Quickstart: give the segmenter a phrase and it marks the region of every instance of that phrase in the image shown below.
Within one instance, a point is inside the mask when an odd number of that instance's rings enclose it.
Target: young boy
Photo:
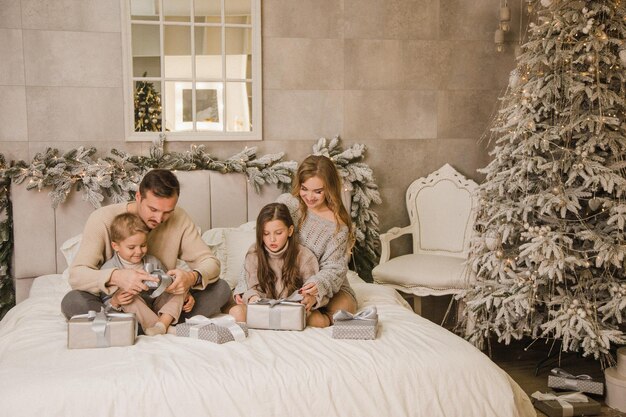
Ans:
[[[177,322],[182,310],[190,311],[193,306],[193,298],[187,293],[187,301],[183,307],[185,298],[182,294],[177,295],[164,292],[153,300],[129,293],[120,289],[111,296],[101,294],[102,300],[108,308],[109,304],[113,309],[135,314],[145,334],[151,336],[166,333],[170,325]],[[111,268],[144,270],[146,264],[150,263],[153,269],[162,269],[162,264],[156,257],[147,254],[147,236],[150,230],[139,217],[130,213],[123,213],[115,217],[110,227],[111,245],[115,255],[102,265],[101,269]],[[151,307],[146,303],[152,303]]]

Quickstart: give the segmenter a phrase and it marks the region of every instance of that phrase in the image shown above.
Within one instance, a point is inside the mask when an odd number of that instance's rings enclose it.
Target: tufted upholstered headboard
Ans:
[[[12,273],[16,290],[16,298],[18,302],[26,298],[33,279],[38,276],[63,272],[67,265],[59,249],[63,242],[71,237],[81,233],[88,216],[94,209],[90,203],[82,200],[80,192],[71,193],[65,203],[61,204],[57,209],[53,209],[47,192],[28,191],[24,184],[19,185],[13,184],[11,194],[13,212],[14,238]],[[235,227],[256,218],[261,207],[270,202],[274,201],[281,192],[275,185],[265,185],[258,194],[243,173],[222,174],[214,171],[179,171],[175,172],[181,184],[181,193],[178,204],[187,211],[197,225],[204,231],[213,227]]]

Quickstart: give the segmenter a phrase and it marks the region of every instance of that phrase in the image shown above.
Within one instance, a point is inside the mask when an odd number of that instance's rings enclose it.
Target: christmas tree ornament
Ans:
[[[508,32],[510,29],[511,14],[511,10],[508,5],[508,1],[504,0],[501,5],[499,13],[500,23],[500,29],[504,32]]]

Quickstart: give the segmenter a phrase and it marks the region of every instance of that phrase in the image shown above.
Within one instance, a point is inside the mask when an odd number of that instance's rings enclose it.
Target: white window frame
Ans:
[[[252,42],[252,64],[251,72],[252,78],[244,80],[251,83],[252,99],[252,130],[248,132],[222,131],[165,131],[165,83],[169,81],[180,81],[180,79],[166,78],[164,68],[163,25],[165,21],[162,12],[159,21],[153,21],[160,26],[160,52],[161,72],[160,77],[150,77],[144,80],[161,83],[162,123],[162,132],[136,132],[134,128],[135,119],[134,100],[134,93],[136,77],[133,76],[133,67],[130,4],[130,0],[120,0],[122,22],[121,29],[122,35],[123,71],[124,119],[126,142],[147,142],[155,140],[161,133],[165,135],[168,141],[247,141],[262,140],[262,95],[261,0],[251,0]],[[250,27],[245,25],[224,23],[224,7],[226,0],[221,0],[222,61],[224,66],[226,61],[225,48],[225,28]],[[214,80],[226,86],[228,81],[243,81],[227,79],[225,68],[222,67],[222,81]],[[194,29],[193,24],[191,28],[192,42],[191,53],[192,61],[195,65],[195,49],[193,45]],[[191,19],[194,15],[194,0],[188,0],[191,4]],[[163,11],[163,0],[153,0],[160,3],[160,10]],[[196,79],[194,69],[191,81]]]

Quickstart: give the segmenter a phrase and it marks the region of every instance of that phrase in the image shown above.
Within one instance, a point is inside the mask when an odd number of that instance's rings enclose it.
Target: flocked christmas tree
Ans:
[[[160,93],[154,88],[154,83],[147,81],[137,81],[134,96],[135,122],[135,131],[140,132],[161,132],[162,109],[161,104],[161,98]],[[144,73],[142,77],[146,77],[147,73]]]
[[[481,171],[487,176],[479,191],[478,233],[472,244],[469,262],[478,282],[465,296],[467,306],[461,326],[467,338],[481,349],[494,334],[498,341],[508,343],[513,339],[546,337],[560,340],[562,351],[576,351],[602,359],[610,359],[611,344],[626,344],[626,337],[621,327],[626,311],[626,86],[626,8],[620,0],[590,1],[543,0],[535,2],[536,18],[529,26],[528,35],[489,135],[494,144],[491,163]]]

